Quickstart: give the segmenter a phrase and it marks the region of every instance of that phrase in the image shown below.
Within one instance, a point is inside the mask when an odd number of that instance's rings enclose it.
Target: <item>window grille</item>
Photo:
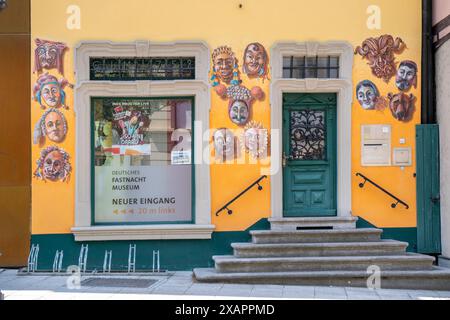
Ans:
[[[283,78],[290,78],[303,79],[308,78],[331,79],[335,79],[339,78],[339,57],[328,56],[320,57],[319,56],[313,57],[304,57],[288,56],[283,58]]]
[[[97,81],[125,81],[148,80],[190,80],[195,79],[195,57],[149,57],[143,58],[135,57],[129,58],[125,57],[94,57],[90,59],[90,80]]]

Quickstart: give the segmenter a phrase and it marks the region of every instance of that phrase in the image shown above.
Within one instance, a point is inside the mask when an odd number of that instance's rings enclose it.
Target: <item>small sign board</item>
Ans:
[[[396,166],[406,167],[407,166],[412,166],[412,151],[411,147],[405,147],[401,148],[394,148],[393,153],[393,165]]]
[[[379,125],[362,125],[361,136],[361,166],[391,166],[391,125]]]

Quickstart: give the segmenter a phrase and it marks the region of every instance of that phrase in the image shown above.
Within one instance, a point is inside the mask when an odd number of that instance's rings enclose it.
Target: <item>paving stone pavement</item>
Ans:
[[[203,300],[207,299],[218,300],[238,299],[240,300],[285,299],[368,300],[427,300],[431,299],[440,300],[450,300],[450,292],[416,290],[396,290],[386,289],[372,290],[364,288],[326,287],[302,286],[260,285],[232,284],[208,284],[195,282],[191,272],[176,272],[165,275],[113,275],[105,276],[97,274],[95,276],[137,279],[153,279],[158,281],[147,288],[107,287],[94,287],[84,286],[75,289],[71,287],[76,283],[70,280],[68,288],[68,276],[64,275],[55,276],[47,274],[37,274],[29,276],[18,275],[17,270],[0,270],[0,291],[4,294],[5,300],[140,300],[166,300],[170,299],[183,300]],[[93,276],[94,275],[83,275],[82,280]]]

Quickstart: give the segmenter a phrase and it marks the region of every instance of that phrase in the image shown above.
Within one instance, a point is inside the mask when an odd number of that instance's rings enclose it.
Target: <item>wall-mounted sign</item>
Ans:
[[[361,166],[391,166],[391,125],[361,125],[362,130],[361,141]]]
[[[396,166],[406,167],[407,166],[412,166],[412,148],[410,147],[405,147],[401,148],[394,148],[393,151],[393,165]]]

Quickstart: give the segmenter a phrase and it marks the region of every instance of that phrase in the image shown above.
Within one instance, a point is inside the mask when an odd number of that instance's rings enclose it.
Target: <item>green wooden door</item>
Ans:
[[[284,204],[283,215],[287,217],[337,216],[336,203],[336,106],[337,94],[325,93],[316,94],[306,93],[304,94],[283,94],[283,198]]]
[[[440,184],[439,161],[439,129],[438,125],[416,125],[416,138],[417,150],[416,154],[417,166],[417,217],[418,253],[437,254],[441,253],[441,235],[440,212]]]

